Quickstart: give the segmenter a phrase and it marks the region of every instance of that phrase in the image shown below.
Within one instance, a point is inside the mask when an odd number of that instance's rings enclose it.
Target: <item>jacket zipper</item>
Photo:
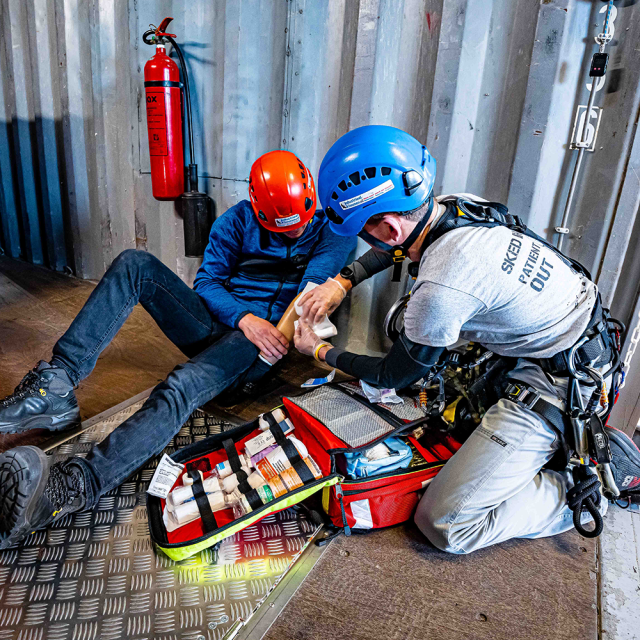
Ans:
[[[286,279],[286,275],[284,276],[280,276],[279,283],[273,298],[269,305],[266,320],[271,322],[271,315],[273,306],[277,300],[282,289]],[[290,259],[291,250],[291,246],[287,244],[287,250],[286,259]]]

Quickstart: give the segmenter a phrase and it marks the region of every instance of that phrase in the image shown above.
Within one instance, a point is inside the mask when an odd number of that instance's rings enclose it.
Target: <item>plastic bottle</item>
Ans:
[[[264,478],[268,480],[276,476],[286,469],[291,467],[291,463],[282,447],[278,446],[261,460],[256,462],[256,468]],[[305,445],[299,440],[290,435],[289,439],[298,452],[301,458],[306,458],[308,455],[308,451]]]
[[[235,490],[228,498],[231,503],[233,500],[233,508],[234,518],[237,519],[253,511],[253,510],[246,497]],[[256,491],[263,505],[273,500],[275,497],[271,489],[271,484],[266,484],[257,488]]]
[[[268,490],[274,499],[278,498],[304,485],[299,475],[293,467],[289,467],[280,474],[270,479],[265,486],[258,489],[259,495],[261,490]],[[252,507],[246,497],[236,490],[229,498],[237,500],[233,507],[234,511],[234,516],[236,519],[253,511]],[[319,467],[311,457],[306,457],[303,460],[315,478],[319,479],[323,476]],[[263,504],[267,503],[263,499]]]

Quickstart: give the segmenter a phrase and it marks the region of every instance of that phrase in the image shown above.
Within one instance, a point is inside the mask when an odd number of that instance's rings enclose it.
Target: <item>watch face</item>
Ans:
[[[344,267],[340,272],[340,276],[341,276],[345,279],[350,281],[353,285],[355,285],[354,280],[354,274],[353,270],[349,267]]]

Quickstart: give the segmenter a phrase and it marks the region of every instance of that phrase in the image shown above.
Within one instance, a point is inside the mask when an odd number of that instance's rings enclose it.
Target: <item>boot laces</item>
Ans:
[[[40,385],[40,377],[35,368],[28,372],[14,390],[14,392],[2,400],[0,402],[3,407],[7,407],[30,395],[34,394],[38,389]]]
[[[60,462],[51,467],[49,476],[45,491],[45,495],[54,506],[56,510],[60,510],[64,507],[71,504],[83,494],[83,484],[78,475],[66,470]]]

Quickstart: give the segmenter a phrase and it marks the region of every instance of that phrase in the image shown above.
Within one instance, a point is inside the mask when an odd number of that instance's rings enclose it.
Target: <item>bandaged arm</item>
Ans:
[[[403,332],[385,357],[372,357],[356,354],[337,348],[330,348],[323,357],[328,364],[339,369],[344,372],[379,388],[392,388],[399,389],[410,385],[426,375],[437,362],[444,351],[444,347],[435,347],[412,342]]]

